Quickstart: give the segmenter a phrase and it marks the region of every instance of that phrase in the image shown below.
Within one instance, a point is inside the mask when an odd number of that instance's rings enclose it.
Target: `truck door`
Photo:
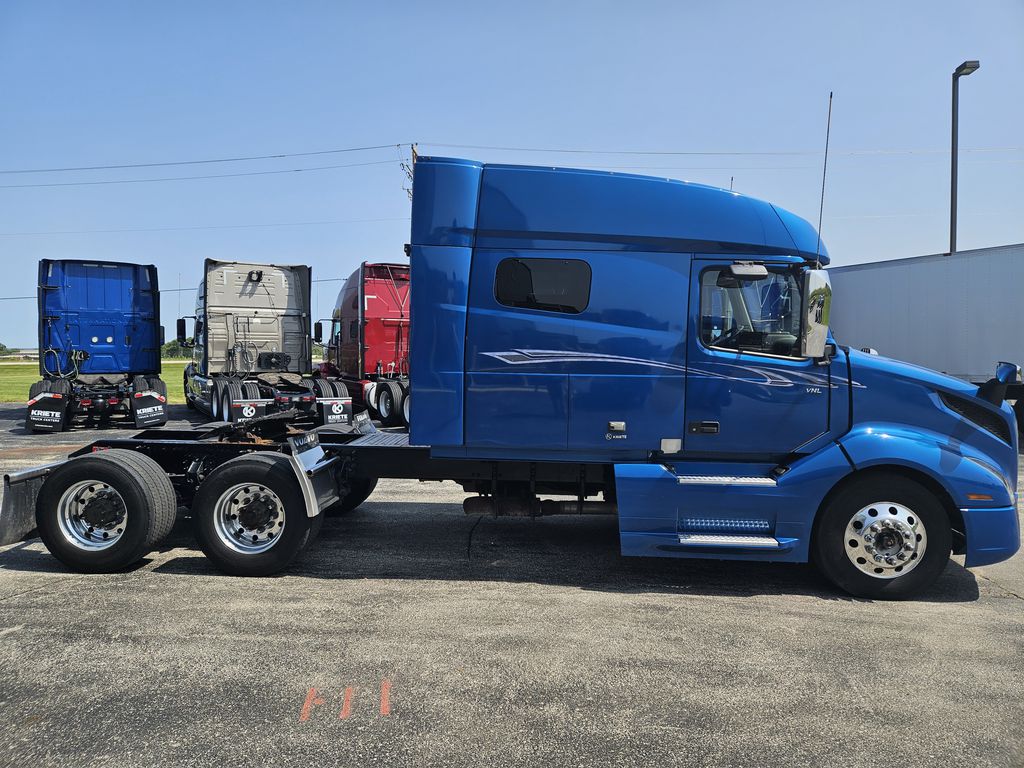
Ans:
[[[691,275],[691,329],[687,343],[686,427],[685,452],[711,457],[768,460],[790,454],[802,445],[828,431],[831,388],[830,366],[800,357],[799,346],[803,307],[801,272],[796,264],[766,262],[767,274],[759,277],[737,276],[731,266],[740,259],[695,257]]]

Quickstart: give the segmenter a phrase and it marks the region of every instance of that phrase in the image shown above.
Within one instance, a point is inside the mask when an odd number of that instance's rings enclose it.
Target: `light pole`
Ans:
[[[958,162],[958,101],[959,79],[976,71],[980,66],[980,62],[976,60],[969,60],[964,62],[955,69],[952,75],[952,117],[951,140],[951,184],[950,207],[950,244],[949,253],[953,254],[956,250],[957,222],[957,184]]]

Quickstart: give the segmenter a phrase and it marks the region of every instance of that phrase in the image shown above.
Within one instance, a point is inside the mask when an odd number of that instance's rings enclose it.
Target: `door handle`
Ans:
[[[688,426],[688,432],[692,434],[718,434],[720,431],[720,423],[717,421],[701,421],[699,422],[691,422]]]

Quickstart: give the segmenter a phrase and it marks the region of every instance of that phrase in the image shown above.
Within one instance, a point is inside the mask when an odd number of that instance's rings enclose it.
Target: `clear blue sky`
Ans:
[[[814,151],[822,149],[828,91],[834,90],[832,146],[823,235],[837,264],[944,251],[947,247],[950,71],[964,59],[980,58],[982,69],[961,83],[961,148],[1018,148],[1014,151],[962,153],[960,167],[960,249],[1024,241],[1024,1],[823,2],[386,2],[48,2],[8,0],[0,6],[0,170],[168,161],[298,152],[419,141],[422,153],[466,156],[487,161],[597,166],[674,177],[728,187],[769,200],[817,221],[821,154],[687,156],[573,155],[446,148],[429,142],[548,148],[743,152]],[[317,278],[343,278],[362,260],[401,260],[409,208],[396,148],[368,152],[197,166],[0,175],[0,259],[5,275],[0,295],[33,295],[38,258],[84,257],[157,263],[164,288],[196,285],[204,257],[308,263]],[[241,173],[378,161],[386,163],[297,173],[127,184],[11,188],[16,185]],[[35,344],[35,305],[0,301],[4,322],[0,340],[12,346]],[[319,285],[317,315],[328,315],[339,283]],[[166,293],[162,316],[170,334],[178,310],[178,294]],[[843,154],[859,150],[923,150],[914,154]],[[182,293],[181,310],[187,312],[193,294]]]

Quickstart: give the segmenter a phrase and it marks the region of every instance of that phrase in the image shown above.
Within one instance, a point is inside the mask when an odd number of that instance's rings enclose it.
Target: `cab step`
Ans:
[[[775,487],[777,483],[775,477],[761,476],[732,476],[710,475],[676,475],[678,484],[693,485],[745,486],[749,487],[754,486]]]
[[[714,548],[750,550],[785,550],[791,548],[794,540],[790,539],[780,540],[771,536],[736,534],[680,533],[678,537],[679,544],[686,547],[703,548]]]

